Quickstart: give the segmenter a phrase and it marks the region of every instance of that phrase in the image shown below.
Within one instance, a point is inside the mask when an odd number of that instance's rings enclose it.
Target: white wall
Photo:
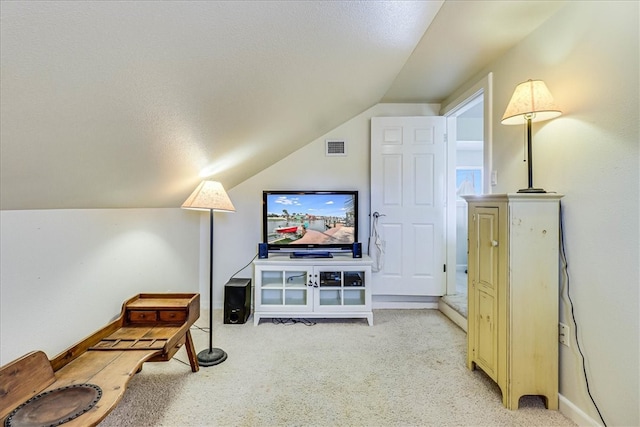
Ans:
[[[1,254],[0,275],[0,366],[32,350],[42,350],[51,358],[112,320],[120,313],[122,303],[131,296],[143,292],[198,292],[200,255],[199,216],[179,208],[172,209],[53,210],[0,211]]]
[[[516,191],[527,184],[526,166],[523,162],[523,129],[518,126],[503,126],[499,122],[516,84],[530,78],[544,80],[565,114],[555,120],[534,124],[534,185],[565,194],[563,201],[567,257],[569,262],[570,292],[574,305],[580,342],[586,358],[587,371],[593,396],[607,424],[623,426],[640,425],[639,402],[640,359],[639,350],[639,157],[639,2],[577,2],[570,2],[520,44],[480,73],[465,86],[470,86],[489,71],[494,73],[494,112],[493,164],[498,173],[498,184],[494,189],[495,193]],[[565,400],[564,410],[570,411],[572,404],[594,421],[602,423],[587,394],[580,356],[573,339],[570,348],[560,347],[560,392]],[[560,320],[570,325],[572,337],[577,333],[571,318],[565,282],[561,291]]]
[[[456,118],[456,139],[462,141],[482,141],[484,133],[483,119],[476,117],[465,117],[465,113],[462,114]]]
[[[256,254],[258,243],[262,241],[262,190],[359,190],[359,238],[365,252],[369,233],[370,189],[370,118],[376,116],[410,116],[437,115],[440,106],[435,104],[378,104],[346,122],[329,133],[317,139],[232,189],[227,189],[230,197],[236,208],[236,212],[231,214],[216,214],[215,221],[214,268],[215,288],[215,307],[222,307],[223,287],[231,275],[250,262]],[[347,156],[325,156],[325,138],[344,138],[347,142]],[[251,278],[253,269],[250,265],[235,277]]]

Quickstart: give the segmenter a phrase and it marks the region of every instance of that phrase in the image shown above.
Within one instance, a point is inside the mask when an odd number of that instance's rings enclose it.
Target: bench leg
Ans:
[[[192,372],[199,372],[199,366],[194,345],[190,331],[188,330],[186,333],[185,346],[190,364]]]

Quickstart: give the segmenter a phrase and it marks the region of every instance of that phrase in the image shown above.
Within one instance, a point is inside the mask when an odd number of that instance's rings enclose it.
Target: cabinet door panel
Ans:
[[[476,340],[476,345],[475,343],[477,361],[478,365],[492,378],[496,381],[496,357],[497,353],[496,320],[494,315],[495,309],[495,302],[494,297],[480,290],[477,294],[477,301],[476,305],[477,309]]]
[[[498,229],[498,208],[479,208],[476,219],[478,228],[477,231],[477,252],[478,256],[477,273],[478,283],[485,287],[493,290],[497,289],[497,255],[498,237],[497,233]]]
[[[498,233],[499,209],[494,207],[475,207],[472,215],[470,263],[473,284],[470,297],[474,307],[468,311],[474,316],[475,323],[471,325],[472,343],[474,350],[474,362],[493,379],[497,380],[498,363],[497,345],[498,341],[497,314],[499,289],[498,270],[498,255],[499,237]]]

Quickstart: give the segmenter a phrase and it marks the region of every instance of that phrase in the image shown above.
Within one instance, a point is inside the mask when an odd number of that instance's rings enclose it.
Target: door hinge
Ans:
[[[447,143],[448,143],[448,133],[445,133],[444,136],[444,142]]]

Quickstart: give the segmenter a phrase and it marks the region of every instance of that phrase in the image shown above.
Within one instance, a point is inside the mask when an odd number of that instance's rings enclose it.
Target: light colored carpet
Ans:
[[[197,374],[175,359],[165,363],[148,363],[132,380],[122,401],[100,426],[422,426],[569,426],[576,425],[556,411],[546,411],[540,397],[524,397],[519,410],[511,411],[502,407],[500,389],[480,371],[468,371],[465,366],[466,334],[436,310],[375,310],[373,327],[368,327],[365,320],[319,320],[314,326],[273,324],[268,318],[255,328],[251,322],[241,325],[222,325],[221,312],[216,311],[214,319],[214,347],[223,348],[229,355],[227,361],[217,366],[202,368]],[[193,330],[197,351],[207,348],[208,335],[200,330]],[[175,357],[186,362],[186,353],[182,348]],[[197,323],[203,327],[208,323],[205,314]]]

